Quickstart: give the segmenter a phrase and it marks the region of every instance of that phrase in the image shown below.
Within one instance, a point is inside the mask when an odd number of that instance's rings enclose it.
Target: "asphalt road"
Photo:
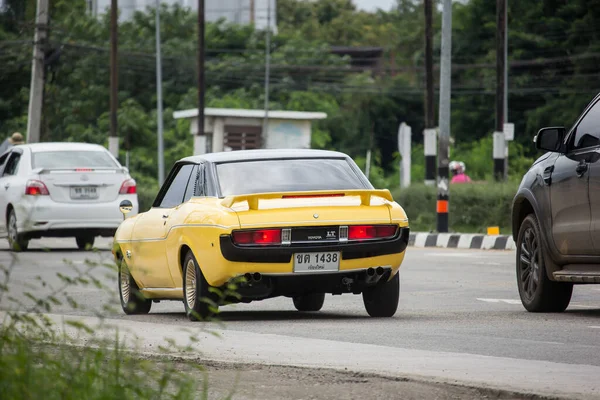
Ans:
[[[390,319],[370,319],[364,310],[361,295],[328,296],[323,310],[319,313],[303,314],[296,312],[290,299],[280,298],[247,304],[222,307],[221,316],[227,330],[271,334],[363,344],[382,345],[407,349],[435,351],[600,366],[600,285],[576,286],[570,308],[563,314],[533,314],[525,311],[519,302],[515,282],[514,251],[473,251],[409,248],[401,272],[401,305],[395,317]],[[197,326],[186,319],[181,302],[163,302],[153,305],[151,314],[143,316],[125,316],[118,306],[116,275],[110,268],[111,257],[107,239],[98,240],[99,253],[77,251],[73,238],[32,241],[31,251],[15,255],[8,251],[4,240],[0,241],[0,265],[9,270],[9,293],[0,299],[0,309],[17,308],[25,310],[34,304],[24,293],[42,298],[58,288],[60,300],[67,294],[77,303],[77,309],[66,303],[52,307],[51,313],[94,316],[98,313],[110,318],[186,327]],[[88,284],[66,284],[58,275],[72,278],[80,275],[96,278],[113,292]]]

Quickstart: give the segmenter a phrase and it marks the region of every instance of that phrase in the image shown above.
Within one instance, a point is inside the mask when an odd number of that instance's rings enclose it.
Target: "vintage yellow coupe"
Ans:
[[[125,219],[116,232],[113,250],[119,269],[119,291],[123,310],[129,314],[149,313],[153,300],[182,300],[190,320],[206,319],[218,312],[218,306],[234,301],[247,302],[281,296],[291,297],[298,311],[317,311],[322,308],[326,292],[336,295],[345,293],[362,294],[366,311],[372,317],[392,317],[397,310],[399,297],[399,271],[409,239],[408,219],[402,207],[395,202],[388,190],[376,190],[351,158],[344,153],[316,150],[245,150],[188,157],[175,163],[150,210]],[[222,292],[234,281],[238,282],[235,296],[222,297]],[[122,212],[127,213],[127,204],[122,204]]]

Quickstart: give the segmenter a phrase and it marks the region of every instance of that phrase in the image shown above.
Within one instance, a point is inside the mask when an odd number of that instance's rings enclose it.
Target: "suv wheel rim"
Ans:
[[[121,269],[120,276],[121,296],[124,303],[127,304],[129,300],[130,294],[129,275],[122,267]]]
[[[523,292],[528,301],[532,300],[539,285],[540,259],[540,252],[538,240],[533,229],[529,227],[524,233],[520,249],[520,280]]]
[[[186,269],[186,301],[189,309],[193,309],[196,301],[196,270],[194,261],[190,259],[187,264]]]
[[[14,212],[11,212],[9,219],[8,233],[9,239],[11,243],[15,243],[17,240],[18,235],[16,218],[14,214]]]

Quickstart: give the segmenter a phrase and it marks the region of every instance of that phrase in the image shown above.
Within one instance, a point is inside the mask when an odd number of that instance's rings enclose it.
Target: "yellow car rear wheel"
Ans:
[[[303,312],[311,312],[318,311],[323,307],[325,297],[325,293],[313,293],[305,295],[293,297],[293,301],[294,305],[297,310]]]
[[[367,288],[363,293],[363,300],[367,313],[372,317],[391,317],[396,313],[399,302],[399,273],[396,273],[392,279],[384,283],[380,283],[373,287]]]

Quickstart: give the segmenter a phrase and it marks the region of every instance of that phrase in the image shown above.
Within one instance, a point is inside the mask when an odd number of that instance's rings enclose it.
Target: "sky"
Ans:
[[[380,8],[388,12],[392,7],[392,6],[396,4],[396,0],[352,0],[357,6],[357,8],[362,9],[368,11],[374,11]]]

